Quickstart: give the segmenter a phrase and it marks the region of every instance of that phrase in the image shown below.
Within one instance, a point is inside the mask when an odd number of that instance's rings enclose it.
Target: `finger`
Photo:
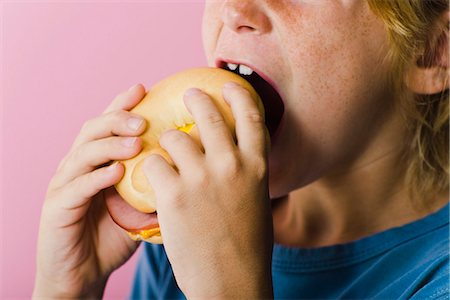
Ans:
[[[121,160],[128,159],[138,154],[142,147],[142,140],[137,137],[111,137],[98,140],[92,141],[82,145],[71,153],[55,176],[52,182],[56,187],[62,186],[82,175],[90,172],[99,167],[98,166],[109,162],[113,160]]]
[[[256,101],[255,101],[247,90],[233,82],[231,82],[224,85],[223,94],[225,101],[230,105],[236,124],[236,135],[238,143],[238,147],[241,152],[248,157],[254,156],[256,152],[267,156],[268,150],[268,143],[267,139],[268,135],[264,120],[264,114],[259,111]]]
[[[205,150],[205,154],[212,153],[216,154],[229,152],[235,150],[235,144],[231,133],[225,122],[223,117],[214,103],[209,96],[198,89],[193,88],[186,91],[184,98],[185,105],[192,115],[194,119],[199,132],[201,142]]]
[[[129,90],[123,92],[116,96],[110,105],[105,109],[104,114],[117,110],[129,110],[136,106],[142,99],[146,94],[144,86],[141,84],[137,84],[129,88]]]
[[[84,143],[95,140],[100,139],[114,135],[127,136],[136,136],[142,133],[146,127],[146,122],[142,116],[121,110],[117,110],[97,117],[88,121],[84,124],[82,129],[72,145],[73,149]]]
[[[144,162],[142,169],[149,183],[153,189],[155,193],[157,200],[166,193],[173,191],[177,186],[179,175],[160,154],[152,154],[147,157]]]
[[[122,178],[124,171],[124,166],[119,162],[107,167],[100,168],[76,178],[58,191],[56,196],[51,197],[61,202],[61,206],[66,209],[83,209],[82,213],[86,211],[89,207],[90,199],[100,191],[117,183]]]
[[[163,132],[160,138],[160,143],[161,147],[165,149],[169,154],[178,170],[179,170],[180,175],[188,175],[199,166],[203,163],[203,158],[204,154],[199,147],[191,137],[186,133],[179,130],[170,130]]]

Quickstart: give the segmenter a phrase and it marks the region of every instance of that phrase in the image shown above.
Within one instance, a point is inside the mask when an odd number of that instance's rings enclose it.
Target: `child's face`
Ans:
[[[370,10],[365,0],[238,0],[228,1],[206,0],[203,27],[203,38],[206,55],[210,66],[219,66],[222,61],[232,61],[251,66],[267,75],[277,86],[285,106],[285,111],[279,133],[272,147],[270,158],[270,191],[272,197],[278,197],[328,174],[348,169],[357,161],[361,164],[379,136],[380,127],[393,113],[391,96],[386,93],[388,66],[382,63],[388,48],[387,37],[383,24]]]

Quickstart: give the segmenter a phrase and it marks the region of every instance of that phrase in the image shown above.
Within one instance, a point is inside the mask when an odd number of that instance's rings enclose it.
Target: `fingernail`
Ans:
[[[140,83],[136,84],[132,86],[127,90],[130,91],[131,91],[136,88],[139,84]]]
[[[197,88],[191,88],[187,90],[186,89],[185,96],[189,96],[197,94],[200,94],[201,92],[201,90]]]
[[[127,126],[134,131],[138,130],[140,128],[144,121],[143,119],[132,117],[133,118],[129,118],[127,122]]]
[[[224,84],[224,88],[232,88],[240,86],[236,83],[231,81],[232,82],[228,82]]]
[[[106,171],[111,172],[115,170],[117,168],[118,162],[114,162],[114,163],[107,167],[106,170]]]
[[[136,142],[137,138],[135,137],[128,137],[121,140],[122,144],[126,147],[133,147]]]

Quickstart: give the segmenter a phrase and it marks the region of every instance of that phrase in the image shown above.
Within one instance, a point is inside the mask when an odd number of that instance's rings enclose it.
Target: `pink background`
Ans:
[[[16,299],[29,298],[33,287],[35,267],[35,252],[40,212],[49,180],[53,175],[60,160],[65,155],[84,122],[100,114],[118,93],[139,82],[148,87],[165,76],[184,68],[205,65],[201,41],[201,17],[203,9],[203,1],[123,1],[0,1],[1,43],[1,84],[0,88],[1,168],[0,176],[1,208],[1,262],[0,299]],[[106,299],[124,299],[129,292],[137,256],[137,255],[111,276],[105,294]]]

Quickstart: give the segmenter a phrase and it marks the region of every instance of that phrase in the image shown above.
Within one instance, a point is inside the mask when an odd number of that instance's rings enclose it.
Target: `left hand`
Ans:
[[[222,116],[210,98],[204,93],[198,90],[189,90],[184,99],[186,106],[195,120],[204,150],[186,133],[176,130],[169,130],[162,134],[160,144],[169,153],[179,172],[173,168],[159,155],[151,155],[145,161],[143,170],[156,195],[158,217],[167,255],[171,263],[178,285],[188,298],[210,298],[214,297],[227,298],[273,298],[271,274],[271,260],[273,241],[273,234],[268,185],[268,154],[270,146],[270,138],[264,123],[264,116],[259,112],[255,101],[247,90],[235,83],[224,87],[223,94],[232,111],[236,124],[236,143]]]

